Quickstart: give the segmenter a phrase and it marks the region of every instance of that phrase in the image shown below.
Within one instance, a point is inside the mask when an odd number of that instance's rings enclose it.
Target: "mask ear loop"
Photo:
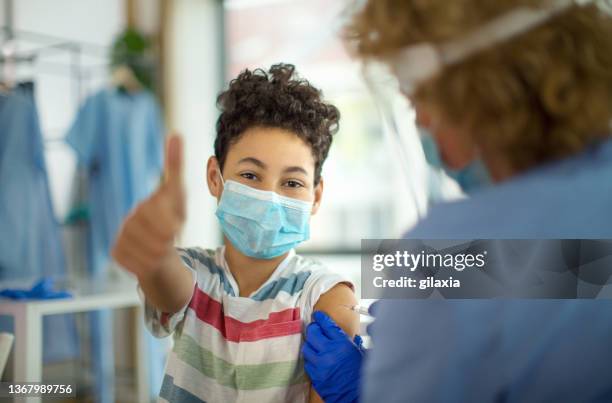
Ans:
[[[225,182],[220,170],[221,169],[217,169],[217,171],[219,175],[219,177],[221,180],[222,185],[225,186]]]
[[[221,180],[222,185],[225,186],[225,181],[222,174],[221,169],[221,167],[218,159],[216,159],[217,165],[216,170],[218,173],[219,177]]]
[[[222,194],[225,187],[225,181],[221,172],[221,170],[218,166],[217,169],[216,169],[218,173],[219,177],[220,178],[223,189],[221,190],[221,194]]]

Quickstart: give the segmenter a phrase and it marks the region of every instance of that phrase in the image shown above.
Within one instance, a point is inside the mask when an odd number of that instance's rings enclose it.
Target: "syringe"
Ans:
[[[369,317],[373,317],[369,312],[367,307],[359,305],[355,305],[351,306],[352,305],[340,304],[344,307],[365,316]]]

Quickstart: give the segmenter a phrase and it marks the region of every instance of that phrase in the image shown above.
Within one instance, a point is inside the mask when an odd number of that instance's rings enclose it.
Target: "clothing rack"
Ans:
[[[108,67],[109,48],[105,46],[67,39],[56,36],[25,30],[17,30],[10,26],[0,26],[0,46],[2,50],[0,57],[0,67],[10,63],[14,65],[25,64],[34,65],[37,71],[43,74],[60,75],[69,75],[72,79],[73,90],[76,106],[80,102],[83,89],[83,81],[96,74],[107,73]],[[25,42],[34,48],[8,55],[5,49],[10,49],[15,42]],[[65,64],[55,62],[45,61],[43,57],[56,55],[66,53],[69,57],[69,63]],[[83,56],[100,60],[97,64],[87,66],[83,65]]]
[[[75,110],[79,107],[85,95],[91,79],[109,74],[112,47],[83,41],[78,41],[59,36],[15,28],[14,21],[14,0],[4,0],[4,25],[0,25],[0,73],[7,73],[4,77],[0,74],[0,84],[5,77],[9,77],[9,85],[18,81],[17,66],[31,66],[32,74],[42,74],[62,76],[69,76],[72,87]],[[54,61],[53,56],[68,55],[67,63]],[[46,138],[44,143],[63,143],[63,138]],[[151,62],[147,60],[130,60],[130,63],[142,64],[148,66]],[[23,44],[22,49],[17,48],[17,44]]]
[[[35,65],[38,70],[42,73],[61,75],[68,74],[72,79],[73,91],[75,99],[75,105],[78,105],[81,99],[83,84],[83,80],[97,71],[107,71],[109,47],[64,38],[32,31],[16,29],[14,22],[14,0],[4,0],[4,25],[0,27],[0,68],[10,72],[11,68],[19,64]],[[45,61],[40,61],[41,57],[60,53],[68,53],[70,61],[67,65]],[[103,60],[99,65],[87,68],[83,66],[82,59],[84,55]],[[21,41],[33,45],[35,47],[22,53],[16,53],[15,43]]]
[[[45,34],[33,31],[17,29],[10,26],[4,25],[0,27],[0,34],[4,42],[16,39],[22,39],[29,42],[38,44],[50,48],[63,48],[75,52],[106,58],[109,50],[107,46],[80,41],[76,41],[64,38],[58,36]]]

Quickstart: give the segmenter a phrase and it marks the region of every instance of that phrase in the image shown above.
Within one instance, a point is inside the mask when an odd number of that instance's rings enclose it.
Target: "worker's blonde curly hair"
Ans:
[[[576,153],[595,141],[610,136],[610,123],[612,115],[612,17],[599,6],[592,4],[587,6],[573,6],[539,26],[507,41],[495,45],[445,69],[442,74],[420,86],[414,96],[416,101],[434,106],[450,123],[465,129],[482,149],[503,155],[514,171],[521,171],[543,162]],[[345,37],[350,48],[361,58],[387,59],[404,46],[424,42],[440,43],[459,38],[494,18],[521,6],[544,7],[549,4],[549,0],[369,0],[347,26]]]

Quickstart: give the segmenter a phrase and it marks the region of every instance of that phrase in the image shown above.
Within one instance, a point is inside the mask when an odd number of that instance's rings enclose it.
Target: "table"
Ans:
[[[144,326],[142,306],[137,294],[135,284],[129,286],[107,287],[105,291],[99,291],[75,294],[74,298],[51,300],[28,300],[18,301],[0,298],[0,315],[12,316],[14,320],[14,332],[15,338],[12,364],[13,368],[14,380],[22,382],[42,382],[43,350],[43,317],[47,315],[86,312],[104,309],[116,309],[129,308],[134,309],[137,317],[141,320],[137,320],[135,343],[137,376],[136,384],[138,403],[149,403],[150,399],[148,387],[148,373],[144,363],[145,353],[142,341],[144,336]],[[14,400],[18,402],[40,402],[42,398],[32,397],[23,397]]]

